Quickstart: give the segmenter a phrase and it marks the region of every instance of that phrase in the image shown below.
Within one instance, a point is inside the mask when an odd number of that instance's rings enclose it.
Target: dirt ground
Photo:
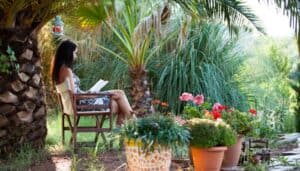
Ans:
[[[94,158],[83,154],[77,156],[76,159],[72,158],[71,155],[53,155],[48,157],[46,161],[39,162],[32,165],[29,171],[68,171],[72,170],[81,171],[99,170],[112,171],[126,171],[126,160],[124,152],[115,150],[102,153]],[[181,170],[188,170],[183,168],[188,168],[188,164],[186,161],[182,162],[178,161],[172,161],[171,168],[170,170],[174,171]],[[72,166],[72,159],[74,164]]]

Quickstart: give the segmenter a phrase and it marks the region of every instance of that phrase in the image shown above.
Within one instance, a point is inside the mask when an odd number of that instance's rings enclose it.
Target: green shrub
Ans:
[[[190,119],[187,123],[190,128],[190,132],[191,136],[190,145],[193,146],[203,148],[208,148],[218,146],[228,146],[233,145],[236,141],[236,134],[232,129],[231,127],[221,120],[214,121],[207,119],[203,119],[195,118],[194,119]]]
[[[120,130],[121,136],[126,138],[128,140],[133,140],[136,142],[141,142],[142,149],[146,152],[153,151],[154,147],[158,146],[158,148],[163,147],[173,148],[186,145],[189,143],[190,135],[188,129],[177,124],[171,116],[162,115],[158,114],[151,114],[146,117],[137,119],[133,119],[128,121],[122,126]]]

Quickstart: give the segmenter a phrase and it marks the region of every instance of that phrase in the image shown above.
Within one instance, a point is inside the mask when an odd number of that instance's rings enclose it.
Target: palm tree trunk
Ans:
[[[15,53],[16,61],[19,65],[19,70],[12,68],[11,74],[7,75],[1,74],[0,77],[0,157],[5,156],[9,153],[17,149],[24,144],[29,144],[35,147],[44,147],[45,139],[47,133],[46,122],[46,105],[44,99],[44,89],[41,77],[41,71],[42,69],[40,61],[40,55],[38,51],[36,33],[25,29],[0,29],[0,54],[7,54],[6,52],[8,45]]]
[[[295,81],[298,83],[293,86],[292,87],[296,93],[297,105],[295,107],[295,119],[296,131],[299,132],[300,132],[300,87],[299,85],[300,81],[300,77],[298,76]],[[300,31],[298,31],[297,34],[297,39],[298,53],[298,57],[300,57]],[[294,72],[299,73],[300,73],[300,63],[298,63],[297,66],[297,70]],[[298,21],[298,28],[300,25],[300,21]]]
[[[140,66],[142,67],[138,67],[130,69],[129,72],[130,76],[132,80],[131,92],[132,102],[132,107],[138,117],[142,117],[152,112],[151,109],[151,102],[152,98],[151,98],[149,85],[148,83],[147,72],[144,66]]]

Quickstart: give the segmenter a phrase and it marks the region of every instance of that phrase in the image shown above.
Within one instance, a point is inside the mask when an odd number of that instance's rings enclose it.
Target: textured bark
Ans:
[[[46,124],[46,107],[44,99],[44,94],[43,83],[41,79],[41,75],[40,56],[38,52],[36,34],[23,29],[0,29],[0,39],[2,40],[2,44],[0,44],[0,52],[5,55],[8,44],[13,49],[18,63],[20,67],[19,71],[15,70],[9,75],[0,75],[0,152],[0,157],[4,157],[8,154],[16,150],[25,143],[31,144],[34,147],[43,147],[44,145],[47,131]]]
[[[148,83],[147,72],[145,69],[145,67],[139,67],[141,68],[137,68],[131,69],[129,70],[130,76],[132,80],[131,93],[132,101],[132,107],[138,117],[142,117],[152,112],[151,109],[151,98],[149,85]]]

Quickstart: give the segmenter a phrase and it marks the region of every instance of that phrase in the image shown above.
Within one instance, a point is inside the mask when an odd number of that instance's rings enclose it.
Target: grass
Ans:
[[[47,123],[48,133],[46,139],[46,145],[49,149],[51,152],[56,153],[66,152],[70,150],[71,148],[69,141],[71,135],[70,131],[66,131],[65,134],[65,145],[62,145],[61,120],[61,114],[59,113],[54,113],[56,114],[51,114],[48,116]],[[94,141],[95,135],[95,133],[89,132],[85,132],[83,133],[78,133],[77,136],[77,141],[80,142]],[[95,118],[93,117],[83,117],[81,118],[80,119],[79,126],[88,126],[95,125]],[[104,144],[103,140],[100,135],[98,139],[97,146],[93,149],[103,153],[103,148],[101,148]],[[109,142],[112,137],[112,133],[106,133],[106,138],[108,142]],[[108,127],[109,123],[107,119],[104,123],[104,127]],[[115,123],[115,117],[112,122]],[[116,143],[117,142],[114,142],[114,147]],[[69,123],[64,123],[67,124]],[[101,147],[98,146],[100,145]]]
[[[29,168],[33,163],[37,163],[46,159],[48,155],[47,156],[47,151],[43,149],[39,149],[37,150],[32,148],[30,145],[26,144],[23,146],[22,146],[18,152],[18,153],[12,155],[5,161],[2,162],[4,163],[3,165],[0,159],[0,170],[3,171],[7,171],[5,170],[12,171],[22,171],[26,168]]]

